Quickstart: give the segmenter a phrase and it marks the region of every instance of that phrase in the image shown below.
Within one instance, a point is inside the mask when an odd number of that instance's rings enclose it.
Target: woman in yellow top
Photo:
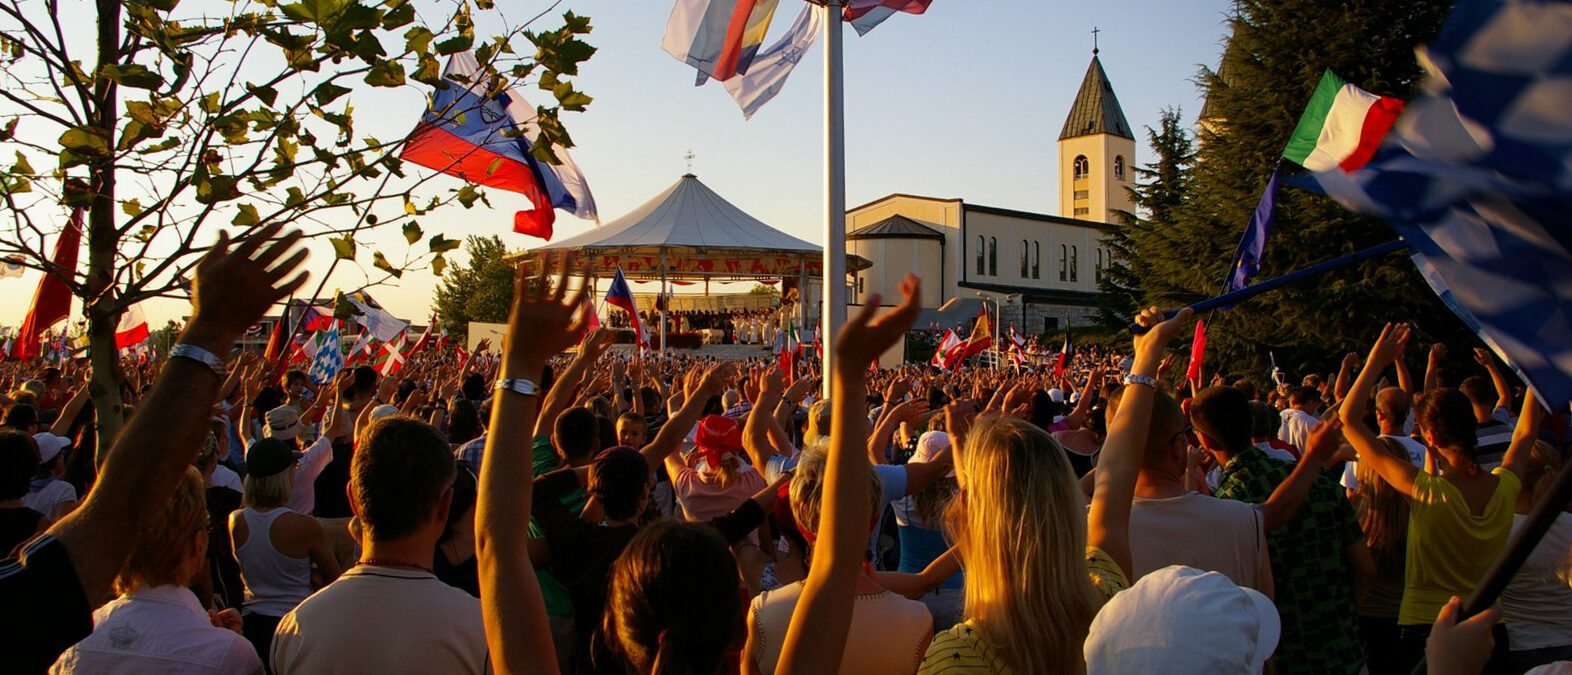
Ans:
[[[949,433],[958,437],[957,475],[962,495],[952,502],[951,526],[965,569],[965,621],[936,636],[926,652],[918,673],[1084,673],[1082,649],[1091,621],[1106,599],[1126,587],[1131,561],[1128,524],[1140,457],[1146,442],[1157,371],[1164,347],[1189,320],[1188,308],[1166,322],[1155,307],[1143,312],[1137,321],[1151,329],[1135,339],[1135,358],[1117,414],[1111,422],[1095,478],[1096,488],[1089,513],[1066,454],[1044,430],[1014,418],[988,418],[968,432],[952,422]]]
[[[1408,497],[1410,506],[1404,592],[1399,614],[1401,648],[1411,665],[1422,655],[1431,624],[1453,596],[1468,596],[1507,545],[1522,475],[1544,413],[1531,390],[1525,398],[1512,441],[1499,468],[1486,473],[1475,461],[1476,423],[1469,399],[1456,389],[1444,388],[1427,391],[1416,407],[1417,422],[1429,453],[1429,474],[1406,460],[1381,451],[1379,438],[1363,422],[1367,402],[1377,377],[1400,356],[1411,334],[1407,324],[1387,325],[1371,350],[1367,362],[1339,411],[1348,438],[1359,458],[1399,492]],[[1507,637],[1503,629],[1496,636],[1498,651],[1505,654]]]

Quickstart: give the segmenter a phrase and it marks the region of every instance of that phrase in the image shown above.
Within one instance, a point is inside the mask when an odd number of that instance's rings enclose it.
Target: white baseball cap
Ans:
[[[47,432],[41,432],[33,436],[38,447],[40,456],[39,465],[47,464],[54,460],[63,450],[71,445],[71,439]]]
[[[951,446],[952,442],[950,435],[944,431],[926,431],[919,437],[916,450],[909,461],[915,463],[925,463],[934,461],[940,454]],[[953,465],[945,477],[955,477]]]
[[[372,409],[369,414],[370,421],[375,421],[390,416],[399,414],[401,409],[391,404],[382,404]]]
[[[1050,388],[1047,392],[1051,400],[1056,403],[1063,403],[1065,398],[1064,392],[1058,388]]]
[[[1083,649],[1088,675],[1113,674],[1157,674],[1171,675],[1204,674],[1259,674],[1277,646],[1281,629],[1280,618],[1272,601],[1258,591],[1238,586],[1223,574],[1176,565],[1151,572],[1107,602],[1092,622]]]

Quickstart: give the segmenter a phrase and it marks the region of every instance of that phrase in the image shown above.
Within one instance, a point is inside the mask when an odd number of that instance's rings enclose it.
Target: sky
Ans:
[[[897,14],[864,37],[845,29],[846,196],[848,208],[897,192],[967,200],[971,203],[1046,213],[1057,212],[1057,137],[1090,60],[1095,26],[1101,60],[1138,141],[1137,164],[1150,160],[1144,134],[1166,106],[1180,107],[1191,125],[1202,101],[1193,80],[1200,66],[1216,64],[1226,32],[1224,14],[1231,0],[1100,0],[1096,2],[1042,2],[1038,0],[935,0],[925,16]],[[694,71],[659,49],[672,1],[603,2],[564,0],[553,13],[569,10],[591,17],[594,31],[585,38],[598,49],[574,82],[594,99],[587,112],[562,114],[577,147],[570,151],[593,190],[603,222],[610,222],[661,192],[687,171],[686,153],[693,152],[692,173],[726,199],[768,224],[807,241],[823,243],[823,44],[814,44],[778,97],[747,122],[718,82],[694,88]],[[498,234],[510,249],[525,249],[542,242],[511,232],[512,212],[528,206],[521,195],[489,190],[493,210],[449,208],[422,219],[422,226],[450,237]],[[357,132],[386,139],[406,134],[422,113],[425,86],[413,82],[403,89],[354,91]],[[394,283],[369,290],[378,301],[398,315],[424,324],[438,280],[428,271],[413,271]],[[20,325],[39,277],[31,272],[20,278],[0,279],[0,325]],[[341,264],[327,282],[324,295],[368,283],[371,257],[365,249],[359,257],[366,270]],[[189,313],[183,300],[154,300],[145,309],[154,325]],[[500,2],[509,20],[521,22],[552,4],[538,0]],[[800,11],[799,0],[782,1],[766,44],[774,42]],[[334,255],[323,239],[310,244],[314,289]],[[559,211],[555,237],[569,237],[596,226]],[[399,255],[406,246],[396,231],[390,230],[361,242]],[[215,12],[228,11],[225,0],[184,0],[181,10],[212,4]],[[479,34],[500,25],[483,12],[476,17]],[[550,95],[530,87],[522,90],[535,103]],[[741,292],[752,284],[716,285],[713,290]],[[458,180],[440,176],[431,186],[456,188]],[[453,254],[449,263],[462,264],[465,256]]]

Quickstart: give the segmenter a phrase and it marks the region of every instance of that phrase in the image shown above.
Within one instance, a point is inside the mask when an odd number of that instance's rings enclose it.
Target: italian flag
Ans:
[[[1284,152],[1284,157],[1313,171],[1327,171],[1337,168],[1350,172],[1359,169],[1369,161],[1404,107],[1404,102],[1394,98],[1373,95],[1345,81],[1328,69],[1323,75]]]

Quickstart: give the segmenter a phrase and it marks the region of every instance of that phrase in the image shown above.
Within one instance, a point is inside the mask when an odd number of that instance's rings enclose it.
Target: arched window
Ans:
[[[1114,175],[1116,179],[1121,181],[1125,180],[1125,165],[1122,155],[1116,155],[1113,165],[1114,169]]]
[[[988,244],[988,274],[991,276],[997,276],[997,239],[994,237],[989,237]]]
[[[979,235],[978,240],[978,245],[976,255],[976,273],[980,275],[985,273],[985,238]]]
[[[1060,272],[1059,277],[1061,281],[1068,281],[1068,246],[1061,244],[1061,249]]]
[[[1022,279],[1027,278],[1029,272],[1028,249],[1028,242],[1025,240],[1021,240],[1020,259],[1020,275]]]
[[[1040,244],[1037,242],[1032,242],[1032,255],[1031,278],[1036,279],[1040,278]]]
[[[1094,281],[1100,284],[1102,272],[1105,262],[1105,257],[1104,250],[1100,247],[1096,249],[1096,266],[1094,270]]]
[[[1088,177],[1089,173],[1089,163],[1087,159],[1084,155],[1078,155],[1073,161],[1073,180],[1082,180]]]
[[[1074,282],[1078,281],[1078,251],[1076,246],[1070,246],[1070,253],[1069,281]]]

